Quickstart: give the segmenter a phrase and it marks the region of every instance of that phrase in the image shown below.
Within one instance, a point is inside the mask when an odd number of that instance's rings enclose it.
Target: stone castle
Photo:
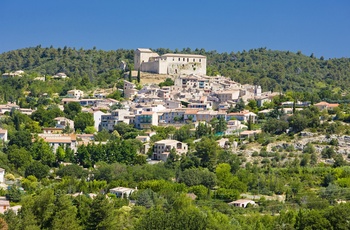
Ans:
[[[154,52],[149,49],[139,48],[135,50],[134,61],[134,68],[141,71],[154,73],[161,74],[179,75],[186,74],[191,74],[206,75],[206,56],[201,55],[187,54],[178,54],[170,53],[162,55],[161,56]]]

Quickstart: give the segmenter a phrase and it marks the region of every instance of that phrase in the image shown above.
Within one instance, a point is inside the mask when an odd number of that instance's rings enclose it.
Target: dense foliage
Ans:
[[[206,55],[208,60],[207,67],[207,75],[211,76],[219,74],[229,77],[238,82],[245,84],[261,85],[264,91],[270,90],[274,91],[289,90],[304,92],[306,98],[310,100],[311,96],[322,99],[338,100],[346,92],[350,85],[350,58],[335,58],[326,60],[322,57],[316,58],[312,53],[309,57],[299,52],[295,53],[287,51],[275,51],[264,48],[252,49],[248,51],[226,53],[219,53],[215,51],[207,51],[203,49],[186,49],[173,51],[168,49],[160,48],[154,50],[160,54],[171,52],[180,53],[190,53]],[[94,49],[87,50],[64,47],[65,48],[45,48],[38,46],[36,47],[16,50],[0,54],[0,73],[22,69],[32,74],[32,76],[51,76],[59,72],[65,72],[70,78],[69,83],[54,82],[60,94],[64,95],[67,85],[71,88],[78,87],[90,88],[94,86],[107,86],[120,79],[121,73],[119,67],[123,60],[129,68],[133,68],[133,50],[124,50],[106,51]],[[1,84],[6,89],[5,85],[11,85],[14,90],[1,97],[12,98],[19,94],[13,93],[29,83],[24,80],[12,80],[8,79]],[[35,85],[36,93],[41,88],[38,83],[28,82]],[[163,85],[172,85],[169,80]]]

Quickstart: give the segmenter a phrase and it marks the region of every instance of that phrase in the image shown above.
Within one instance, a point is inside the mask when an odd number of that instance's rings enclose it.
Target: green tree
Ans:
[[[46,165],[45,165],[38,161],[34,161],[26,168],[25,172],[25,176],[27,177],[31,175],[32,175],[39,179],[40,180],[48,176],[48,175],[50,168]]]
[[[140,83],[141,78],[140,69],[138,69],[137,78],[137,82]]]
[[[83,131],[89,126],[94,126],[94,120],[92,114],[88,113],[78,113],[74,118],[74,122],[76,130],[80,130]]]
[[[82,108],[79,102],[70,102],[66,104],[65,103],[63,112],[65,113],[66,117],[72,120],[73,120],[75,116],[77,116],[80,112],[81,114]]]
[[[68,196],[64,195],[59,195],[56,199],[55,204],[56,208],[54,216],[52,222],[52,228],[50,229],[57,230],[63,230],[61,229],[70,230],[77,230],[82,229],[80,225],[79,224],[77,217],[77,209],[72,203]]]
[[[94,199],[91,205],[91,209],[90,216],[88,221],[88,225],[87,229],[114,229],[115,222],[114,215],[114,210],[113,203],[102,194],[98,194]]]
[[[203,137],[200,141],[196,143],[195,151],[195,155],[199,157],[201,160],[201,166],[207,168],[212,171],[215,168],[217,160],[218,145],[215,140],[207,138],[208,137]]]

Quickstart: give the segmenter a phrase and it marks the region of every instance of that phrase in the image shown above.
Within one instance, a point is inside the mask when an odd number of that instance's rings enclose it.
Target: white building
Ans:
[[[187,54],[176,54],[170,53],[159,56],[158,54],[154,52],[149,49],[138,48],[135,52],[134,59],[134,67],[136,70],[141,69],[139,71],[156,73],[161,74],[195,74],[206,75],[206,56],[201,55]]]
[[[118,197],[124,198],[125,195],[127,199],[135,190],[136,190],[138,189],[134,189],[123,187],[118,187],[110,189],[110,193],[114,194]]]
[[[127,124],[129,124],[129,119],[126,119],[125,117],[130,115],[130,112],[126,110],[121,109],[117,109],[109,113],[101,115],[101,117],[100,130],[105,129],[109,130],[107,131],[112,131],[114,130],[114,126],[118,124],[119,122],[123,122]]]
[[[161,160],[165,162],[167,159],[169,155],[171,150],[174,149],[178,155],[181,155],[187,153],[188,149],[188,148],[187,144],[174,140],[162,140],[154,143],[153,155],[153,159],[156,160]]]
[[[68,126],[69,126],[70,129],[74,130],[74,121],[64,117],[57,117],[53,120],[56,122],[55,128],[59,128],[63,129]]]
[[[230,205],[234,205],[232,206],[246,208],[248,204],[253,205],[255,206],[256,204],[253,200],[241,199],[228,203]]]
[[[94,124],[95,130],[99,130],[100,129],[101,119],[102,115],[105,115],[105,113],[99,110],[97,111],[93,111],[92,113],[94,121]]]
[[[0,183],[4,183],[5,181],[5,169],[1,168],[0,169]]]
[[[5,141],[5,143],[8,139],[8,131],[4,129],[1,129],[0,127],[0,139],[1,141]]]
[[[75,98],[77,99],[82,98],[84,97],[84,93],[83,91],[74,89],[75,90],[70,90],[67,92],[67,96],[71,98]]]
[[[136,114],[135,117],[135,127],[139,129],[150,129],[152,125],[153,126],[158,126],[158,114],[155,112],[146,112],[144,111],[140,114]]]

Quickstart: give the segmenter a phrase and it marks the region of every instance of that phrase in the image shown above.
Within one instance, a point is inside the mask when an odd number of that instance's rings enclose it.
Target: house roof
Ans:
[[[161,140],[154,143],[157,144],[171,144],[182,143],[176,140]]]
[[[0,134],[6,134],[7,132],[8,131],[4,129],[0,129]]]
[[[148,52],[153,53],[153,51],[147,48],[137,48],[138,51],[144,52]]]
[[[0,206],[10,206],[10,204],[8,200],[0,200]]]
[[[194,57],[201,58],[205,58],[207,57],[202,55],[188,54],[180,54],[168,53],[161,56],[164,57]]]

